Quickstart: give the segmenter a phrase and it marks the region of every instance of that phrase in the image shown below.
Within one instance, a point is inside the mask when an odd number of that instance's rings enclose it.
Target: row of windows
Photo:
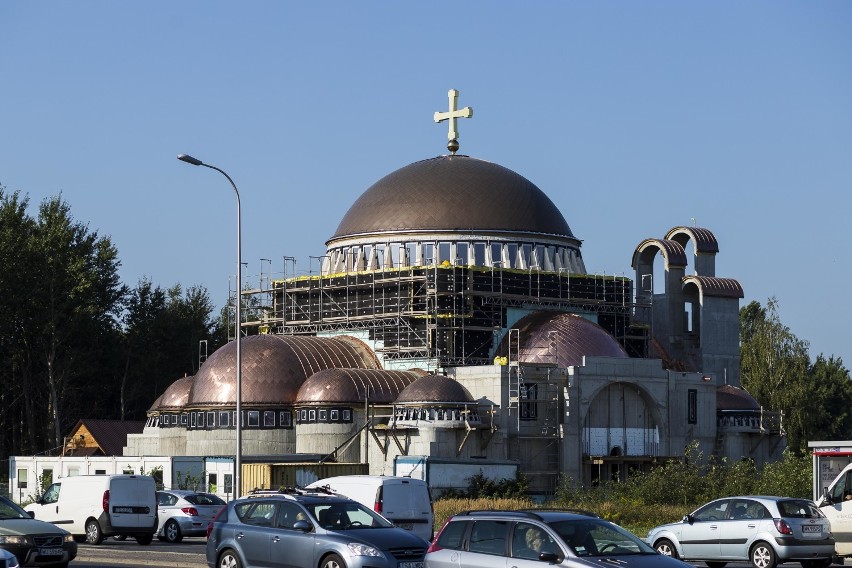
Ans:
[[[480,418],[476,409],[466,410],[458,408],[398,408],[395,414],[395,419],[399,421],[415,421],[419,420],[442,421],[461,421],[466,418],[469,422],[479,422]]]
[[[446,263],[458,265],[491,266],[497,265],[506,268],[526,269],[532,267],[553,270],[564,267],[576,272],[583,272],[579,250],[569,248],[530,243],[480,242],[416,242],[381,244],[367,244],[349,247],[343,247],[330,251],[330,266],[323,268],[332,273],[385,267],[416,266],[431,266]]]
[[[153,427],[167,428],[204,429],[223,429],[234,428],[236,424],[236,411],[193,411],[186,413],[165,413],[149,417],[147,425]],[[268,429],[281,428],[288,429],[293,427],[293,415],[291,410],[249,410],[243,412],[243,427],[249,428]],[[296,410],[296,417],[299,423],[352,423],[352,411],[348,408],[312,408]]]

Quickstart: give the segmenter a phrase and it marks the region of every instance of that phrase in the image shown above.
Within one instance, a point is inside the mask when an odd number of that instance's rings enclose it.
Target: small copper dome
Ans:
[[[299,389],[308,377],[321,370],[335,367],[379,369],[380,363],[368,346],[359,340],[347,336],[329,337],[266,335],[247,336],[241,340],[242,374],[242,402],[248,404],[272,405],[277,404],[291,404],[295,399]],[[188,406],[219,406],[235,404],[236,379],[236,343],[231,341],[212,354],[204,363],[195,376],[189,397]]]
[[[534,363],[557,364],[561,367],[582,365],[583,356],[597,356],[625,358],[629,356],[621,345],[605,330],[594,322],[573,314],[557,312],[535,312],[522,318],[512,327],[519,330],[520,347],[519,352],[519,362]],[[498,356],[508,356],[508,344],[510,335],[506,333],[498,349]]]
[[[172,411],[179,410],[185,407],[188,402],[194,376],[187,376],[178,379],[169,386],[157,400],[156,406],[152,406],[151,410],[162,411]]]
[[[510,169],[490,162],[461,155],[437,157],[413,163],[387,175],[365,191],[348,210],[328,244],[336,240],[352,236],[390,232],[464,230],[532,233],[554,235],[575,239],[563,216],[546,194],[530,181]]]
[[[717,410],[760,410],[760,405],[748,392],[741,388],[730,385],[723,385],[717,388],[717,397],[716,406]]]
[[[401,391],[417,379],[418,375],[412,372],[368,369],[326,369],[316,373],[307,379],[300,389],[295,400],[295,405],[311,405],[353,403],[362,403],[367,399],[370,403],[389,404],[395,400]]]
[[[441,375],[427,375],[419,378],[401,392],[395,402],[400,404],[409,403],[471,403],[475,401],[472,395],[464,386],[454,379]]]

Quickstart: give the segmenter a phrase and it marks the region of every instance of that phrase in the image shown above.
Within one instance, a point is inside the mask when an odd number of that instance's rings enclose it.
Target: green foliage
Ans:
[[[500,498],[511,499],[526,499],[526,492],[528,488],[528,481],[525,476],[519,474],[513,479],[507,479],[495,481],[486,477],[480,469],[480,472],[468,478],[468,487],[466,491],[449,491],[444,493],[444,498],[467,499]]]

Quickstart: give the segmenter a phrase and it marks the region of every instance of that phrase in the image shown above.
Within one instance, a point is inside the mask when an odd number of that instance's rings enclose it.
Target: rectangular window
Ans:
[[[326,409],[320,409],[318,412],[318,420],[321,422],[327,422],[328,420],[328,410]]]
[[[282,427],[292,427],[291,414],[289,411],[280,411],[279,416],[279,425]]]
[[[177,425],[178,423],[178,416],[179,415],[175,414],[171,416],[171,422],[173,425]]]
[[[208,473],[208,492],[216,494],[217,490],[217,473]]]
[[[187,426],[188,422],[188,418],[187,414],[181,414],[180,417],[180,424],[183,426]]]
[[[275,411],[264,411],[264,427],[275,427]]]
[[[316,413],[315,409],[310,409],[309,412],[309,422],[315,422],[316,420]]]
[[[26,489],[28,486],[28,470],[25,468],[21,468],[17,470],[17,487],[20,489]]]
[[[96,469],[95,471],[95,475],[104,475],[106,474],[106,470],[104,469]]]
[[[195,428],[197,424],[197,420],[196,413],[191,413],[191,422],[190,426],[191,428]]]
[[[447,242],[440,242],[438,248],[438,264],[439,264],[445,261],[452,263],[455,259],[451,258],[451,243]]]
[[[332,409],[330,412],[330,421],[335,422],[339,421],[339,410],[337,409]]]
[[[260,419],[259,411],[254,410],[252,411],[248,411],[248,427],[258,427]]]
[[[229,420],[230,416],[230,412],[224,411],[226,412],[219,412],[219,426],[225,428],[229,426],[230,424]]]
[[[342,412],[342,421],[347,422],[351,421],[351,410],[349,409],[344,409]]]
[[[207,427],[211,428],[215,427],[215,412],[209,411],[211,412],[207,412]]]
[[[229,473],[223,474],[224,494],[231,494],[233,491],[233,474]]]
[[[231,416],[231,424],[234,424],[232,425],[237,426],[237,416],[236,411],[232,411]]]
[[[306,422],[307,420],[307,410],[303,409],[299,411],[299,418],[300,422]]]
[[[461,242],[456,244],[456,257],[453,263],[461,266],[468,266],[468,252],[469,244]]]
[[[697,424],[697,389],[688,389],[688,424]]]
[[[520,403],[520,420],[537,420],[537,398],[538,385],[533,383],[521,383],[519,390],[519,396],[522,401],[527,401]]]

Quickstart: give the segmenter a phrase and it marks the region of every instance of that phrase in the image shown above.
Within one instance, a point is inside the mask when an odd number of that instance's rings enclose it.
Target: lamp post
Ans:
[[[242,392],[241,353],[240,347],[241,343],[241,280],[242,272],[241,249],[241,221],[240,198],[237,187],[229,175],[221,169],[185,154],[180,154],[176,157],[182,161],[195,166],[203,166],[217,171],[227,178],[234,190],[237,205],[236,260],[236,282],[235,305],[236,316],[235,327],[236,355],[236,421],[235,425],[236,437],[236,446],[234,466],[234,499],[241,496],[241,483],[242,419],[241,410]]]

